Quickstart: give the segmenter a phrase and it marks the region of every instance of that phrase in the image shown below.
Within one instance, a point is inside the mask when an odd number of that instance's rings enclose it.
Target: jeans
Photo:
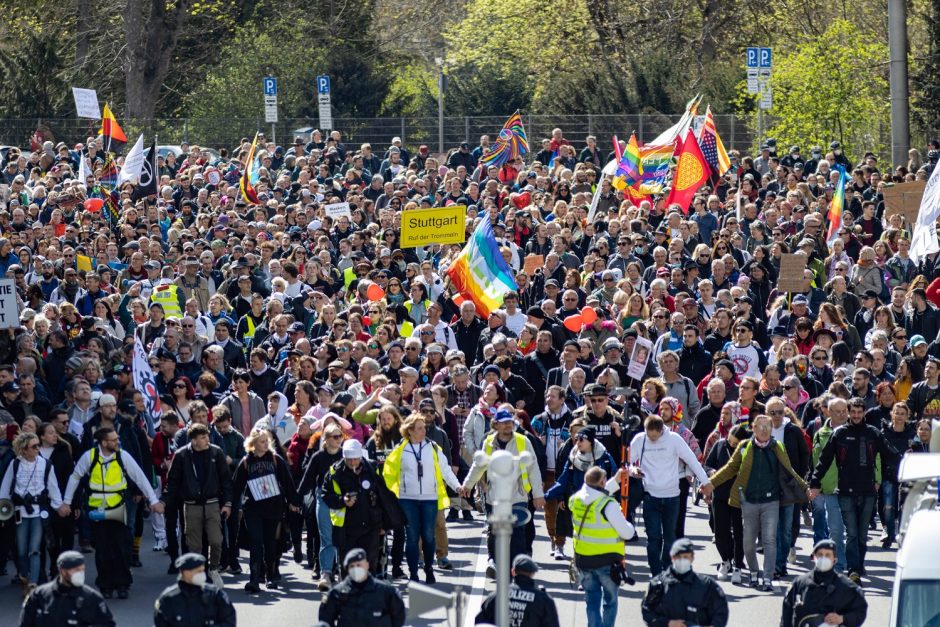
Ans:
[[[741,504],[744,540],[745,557],[751,577],[755,577],[759,573],[756,546],[757,535],[760,534],[763,550],[763,580],[768,583],[772,580],[773,572],[776,563],[777,531],[780,515],[780,508],[778,500],[762,503],[752,503],[742,500]]]
[[[37,584],[40,574],[40,562],[43,533],[43,520],[38,516],[33,517],[24,517],[16,527],[17,553],[17,566],[20,576],[28,579],[30,583]]]
[[[845,567],[845,529],[837,495],[825,495],[821,494],[812,502],[813,512],[813,520],[814,544],[825,539],[830,539],[835,543],[837,560],[834,568],[838,572],[843,572]]]
[[[838,496],[838,502],[845,526],[846,538],[846,546],[845,551],[848,571],[863,574],[865,555],[867,551],[867,540],[868,526],[872,516],[877,498],[874,494],[867,496]]]
[[[643,515],[647,538],[647,555],[648,563],[652,576],[659,574],[670,561],[669,553],[672,544],[675,540],[675,530],[679,512],[679,497],[658,498],[646,493],[643,502]],[[577,530],[577,521],[575,521],[575,530]]]
[[[794,504],[780,506],[776,543],[777,548],[775,568],[779,570],[785,569],[793,535],[792,530],[793,529],[792,522],[794,510]]]
[[[579,570],[580,582],[585,594],[587,618],[587,627],[613,627],[615,623],[618,603],[618,587],[611,578],[609,566],[595,569],[583,569]]]
[[[336,548],[333,544],[333,529],[332,522],[330,518],[330,510],[323,500],[321,495],[317,494],[317,499],[316,514],[319,531],[320,541],[319,561],[321,573],[325,575],[331,575],[336,558]]]
[[[881,498],[883,502],[883,519],[884,527],[887,538],[893,541],[896,539],[899,502],[899,496],[898,483],[890,480],[883,480],[881,486]]]
[[[410,573],[417,574],[419,557],[418,543],[420,539],[423,546],[424,564],[426,569],[432,568],[434,563],[436,542],[435,541],[435,528],[438,515],[437,500],[400,499],[400,504],[407,520],[405,549],[405,553]]]

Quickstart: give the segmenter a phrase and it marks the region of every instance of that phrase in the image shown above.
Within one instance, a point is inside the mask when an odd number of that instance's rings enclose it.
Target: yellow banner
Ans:
[[[422,247],[432,244],[448,244],[463,243],[466,239],[465,224],[467,207],[462,205],[439,208],[411,210],[402,213],[400,248]]]

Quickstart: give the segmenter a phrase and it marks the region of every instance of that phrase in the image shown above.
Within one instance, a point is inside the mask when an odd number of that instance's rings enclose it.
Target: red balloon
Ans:
[[[367,327],[371,325],[371,318],[368,316],[364,316],[363,319],[363,325]]]
[[[583,323],[583,317],[579,314],[575,314],[568,317],[564,320],[564,325],[569,331],[576,332],[580,331]]]
[[[584,324],[589,325],[596,321],[598,316],[594,309],[594,308],[586,306],[581,310],[581,316]]]
[[[372,283],[367,289],[367,298],[371,301],[377,301],[381,299],[385,296],[385,291],[378,284]]]
[[[515,195],[512,199],[513,204],[519,209],[524,209],[531,204],[531,193],[528,191],[526,191]]]
[[[97,198],[90,198],[84,201],[84,206],[87,211],[94,213],[100,212],[102,208],[104,203],[103,199]]]

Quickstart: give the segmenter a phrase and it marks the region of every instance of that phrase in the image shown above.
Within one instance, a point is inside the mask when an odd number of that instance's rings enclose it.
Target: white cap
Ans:
[[[359,459],[363,457],[363,449],[361,444],[358,440],[352,439],[344,441],[342,448],[342,455],[344,459]]]
[[[117,405],[116,400],[114,396],[110,394],[102,394],[100,397],[98,402],[99,406],[110,405]]]

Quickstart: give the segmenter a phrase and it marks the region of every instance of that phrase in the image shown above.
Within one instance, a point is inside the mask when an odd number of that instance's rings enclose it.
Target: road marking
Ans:
[[[485,588],[486,580],[486,569],[488,564],[487,535],[485,532],[481,536],[481,540],[475,565],[475,569],[471,589],[467,597],[466,612],[464,617],[457,617],[458,621],[458,627],[461,625],[472,625],[476,616],[479,612],[486,594]]]

